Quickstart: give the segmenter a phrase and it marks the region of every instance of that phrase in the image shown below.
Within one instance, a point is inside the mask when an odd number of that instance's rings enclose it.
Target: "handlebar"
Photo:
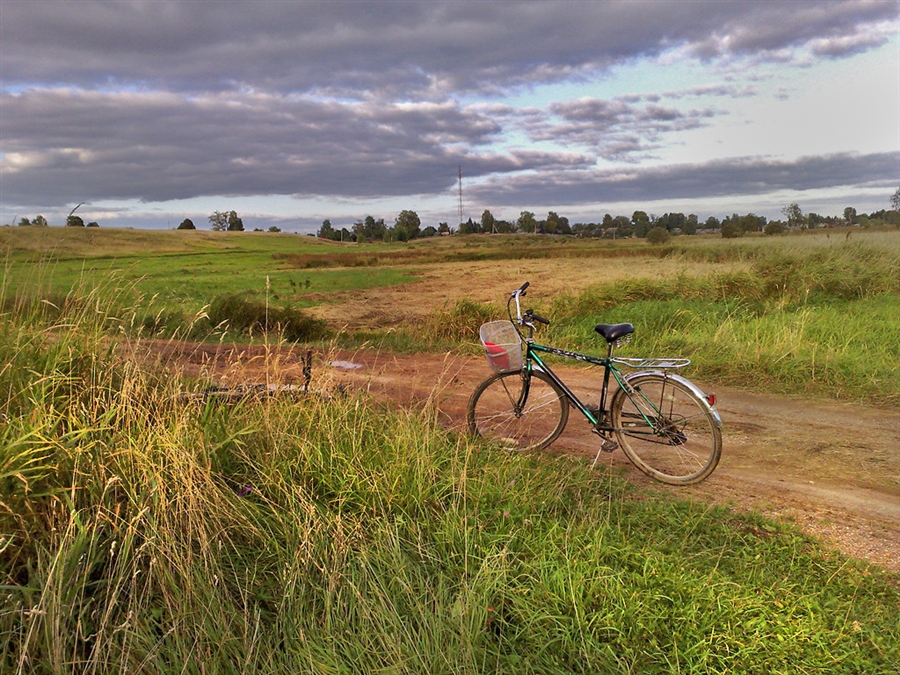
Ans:
[[[530,283],[526,281],[522,286],[511,293],[507,305],[508,314],[511,322],[517,326],[526,326],[533,332],[534,326],[533,322],[537,322],[546,325],[550,325],[550,321],[542,316],[535,314],[533,310],[528,309],[523,313],[521,309],[519,298],[525,295]],[[515,301],[516,316],[513,320],[511,305]],[[530,335],[527,339],[530,339]]]
[[[545,325],[550,325],[550,321],[547,319],[535,313],[530,309],[525,311],[525,315],[526,319],[534,320]]]

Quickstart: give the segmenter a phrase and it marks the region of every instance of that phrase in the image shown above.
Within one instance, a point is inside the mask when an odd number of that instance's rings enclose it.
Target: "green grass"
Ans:
[[[717,255],[734,256],[749,263],[748,271],[695,277],[684,274],[662,279],[635,278],[591,286],[581,292],[541,298],[538,289],[532,289],[525,305],[552,319],[552,326],[537,333],[539,342],[605,356],[605,346],[592,330],[597,323],[632,322],[636,329],[632,343],[616,353],[621,356],[689,357],[693,363],[689,377],[710,383],[731,384],[764,391],[855,400],[888,407],[900,406],[900,342],[897,338],[900,310],[900,232],[882,232],[854,238],[813,236],[744,242],[716,248],[707,241],[689,255],[708,262]],[[388,337],[387,344],[399,349],[459,348],[477,352],[477,328],[482,322],[506,316],[501,304],[481,304],[465,299],[433,313],[424,323],[408,331],[415,341],[400,331]]]
[[[294,235],[197,232],[78,231],[74,228],[0,228],[0,243],[5,247],[4,302],[65,298],[71,288],[89,289],[94,285],[121,286],[122,307],[143,307],[133,321],[119,328],[202,339],[245,339],[247,335],[212,333],[214,326],[204,320],[204,310],[230,297],[302,318],[304,309],[328,301],[335,293],[400,284],[414,279],[416,264],[464,261],[600,257],[627,257],[635,260],[635,277],[624,281],[594,285],[574,294],[544,297],[533,287],[528,304],[552,318],[554,326],[540,337],[561,346],[597,353],[602,348],[591,329],[596,322],[630,321],[636,325],[635,341],[622,355],[687,356],[695,362],[689,376],[702,381],[728,383],[767,391],[850,399],[888,406],[900,405],[896,330],[900,317],[900,231],[832,230],[778,237],[676,237],[666,246],[649,246],[641,240],[605,241],[520,235],[441,238],[404,244],[342,245]],[[449,349],[477,351],[477,328],[482,321],[504,316],[502,305],[478,303],[467,298],[435,310],[423,321],[398,329],[341,334],[337,339],[346,346],[372,343],[403,351]],[[655,280],[643,277],[640,269],[658,257],[688,269],[695,263],[740,263],[741,272],[716,273],[700,278],[686,273]],[[497,289],[498,302],[509,289]]]
[[[198,253],[151,253],[111,258],[80,258],[8,264],[6,275],[7,294],[65,294],[71,287],[101,282],[113,276],[121,283],[133,288],[136,297],[155,297],[164,307],[196,312],[219,295],[246,293],[259,300],[268,297],[273,301],[301,306],[310,306],[327,300],[328,295],[338,292],[388,286],[412,280],[413,276],[401,270],[387,269],[294,270],[274,260],[270,251],[235,250]]]
[[[640,492],[615,475],[590,471],[585,461],[563,457],[512,454],[442,431],[429,409],[403,411],[377,404],[366,397],[249,400],[234,405],[179,399],[181,381],[132,359],[107,333],[113,319],[97,296],[74,300],[54,315],[2,316],[0,323],[0,451],[0,585],[5,602],[0,617],[0,671],[14,673],[169,672],[264,673],[416,673],[781,672],[888,673],[900,659],[899,578],[825,550],[790,527],[750,515]]]

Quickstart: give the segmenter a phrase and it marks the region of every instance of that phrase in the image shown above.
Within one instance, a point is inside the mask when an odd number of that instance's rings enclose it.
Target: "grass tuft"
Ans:
[[[589,471],[583,461],[565,457],[509,453],[442,430],[428,411],[406,411],[383,406],[360,394],[337,399],[247,399],[238,403],[180,398],[180,380],[136,361],[105,332],[111,317],[92,312],[57,316],[52,329],[4,315],[0,324],[0,362],[15,365],[1,369],[0,504],[0,576],[5,609],[0,613],[0,673],[155,672],[279,673],[326,672],[480,673],[485,672],[775,672],[785,663],[803,672],[888,672],[900,659],[896,577],[835,555],[790,527],[752,516],[641,493],[614,475]]]

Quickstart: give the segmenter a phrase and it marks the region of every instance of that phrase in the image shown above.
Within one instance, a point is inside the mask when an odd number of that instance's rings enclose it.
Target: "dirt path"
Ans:
[[[624,471],[630,481],[684,497],[756,511],[793,521],[801,528],[847,553],[900,573],[900,413],[857,405],[756,394],[732,388],[700,385],[715,391],[724,425],[723,454],[718,470],[701,485],[673,488],[655,483],[633,468],[621,451],[600,455],[598,466]],[[468,395],[489,372],[482,358],[451,355],[397,355],[368,351],[317,354],[313,381],[329,388],[341,383],[405,405],[435,404],[447,426],[462,429]],[[189,371],[204,372],[223,382],[262,382],[267,369],[278,372],[281,383],[302,381],[302,353],[283,350],[266,356],[263,350],[210,345],[181,345],[155,345],[154,353],[167,353]],[[585,422],[574,414],[552,450],[581,454],[594,459],[598,441]],[[557,371],[580,397],[595,390],[596,371],[561,366]]]

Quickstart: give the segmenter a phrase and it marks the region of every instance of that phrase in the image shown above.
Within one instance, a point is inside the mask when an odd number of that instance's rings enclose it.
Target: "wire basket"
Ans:
[[[523,365],[523,358],[521,341],[519,335],[511,321],[494,321],[482,324],[480,328],[480,338],[485,350],[485,354],[489,367],[496,372],[507,372],[520,370]]]

